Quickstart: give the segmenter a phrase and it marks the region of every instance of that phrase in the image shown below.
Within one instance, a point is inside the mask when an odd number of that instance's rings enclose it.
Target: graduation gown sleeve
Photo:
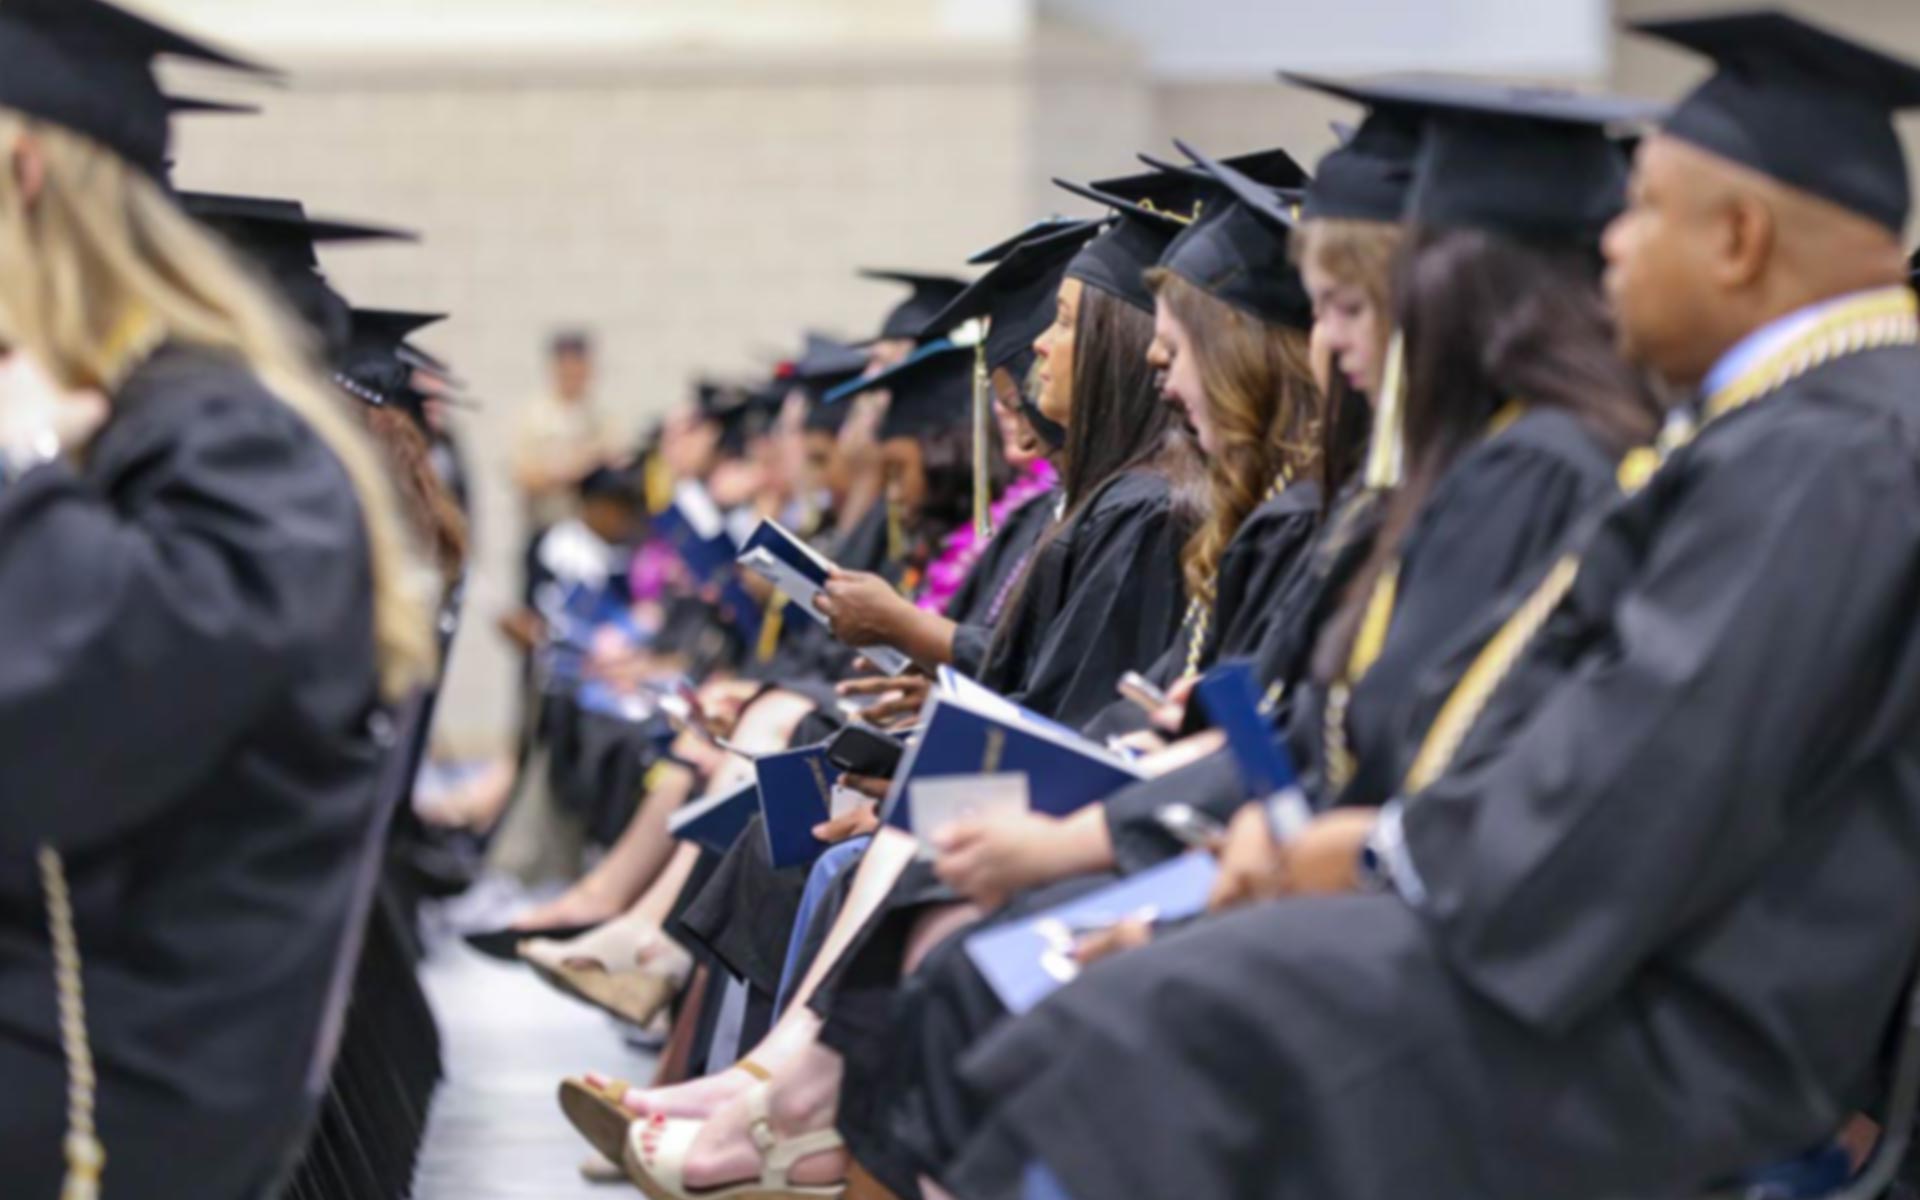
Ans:
[[[33,469],[0,494],[0,623],[8,648],[0,658],[0,721],[7,745],[33,750],[0,754],[0,850],[15,851],[45,840],[76,850],[110,841],[166,809],[224,759],[301,667],[302,638],[349,600],[331,580],[365,577],[342,566],[364,560],[363,531],[339,465],[287,410],[262,398],[213,392],[186,398],[151,396],[147,409],[191,403],[191,414],[125,413],[103,433],[93,474],[114,477],[110,491],[58,464]]]
[[[1406,804],[1403,830],[1427,914],[1453,966],[1520,1020],[1565,1031],[1620,990],[1676,932],[1712,919],[1779,853],[1795,813],[1830,805],[1836,815],[1885,791],[1860,776],[1859,764],[1884,748],[1863,745],[1896,650],[1911,637],[1920,549],[1920,493],[1910,449],[1890,422],[1833,420],[1813,386],[1724,419],[1603,525],[1592,552],[1593,588],[1576,591],[1487,709],[1450,773]],[[1618,595],[1597,594],[1614,574],[1624,579]],[[1644,558],[1631,574],[1611,568],[1637,554]],[[1874,855],[1862,853],[1851,869],[1870,874]],[[1763,959],[1774,950],[1757,943],[1748,950]]]

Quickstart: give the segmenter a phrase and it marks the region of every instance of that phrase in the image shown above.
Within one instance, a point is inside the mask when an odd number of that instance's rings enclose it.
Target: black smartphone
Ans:
[[[874,778],[892,778],[905,750],[901,742],[872,728],[849,724],[826,744],[826,757],[829,763],[842,772]]]

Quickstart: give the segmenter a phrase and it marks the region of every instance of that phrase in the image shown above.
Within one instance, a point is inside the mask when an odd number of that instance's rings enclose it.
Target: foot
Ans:
[[[521,943],[520,956],[549,968],[597,966],[609,972],[646,968],[673,979],[682,979],[691,965],[690,956],[662,932],[656,923],[644,917],[630,914],[606,922],[576,938],[559,940],[532,937]]]
[[[753,1113],[744,1094],[723,1104],[702,1124],[685,1161],[684,1184],[691,1193],[760,1179],[766,1157],[752,1138]],[[831,1093],[824,1105],[807,1105],[786,1101],[778,1091],[771,1097],[769,1108],[771,1131],[777,1139],[788,1140],[832,1127],[834,1113]],[[850,1161],[844,1148],[834,1148],[805,1156],[794,1163],[787,1178],[795,1186],[828,1186],[843,1183]],[[641,1137],[643,1147],[665,1126],[668,1118],[651,1118],[648,1132]]]
[[[706,1119],[724,1105],[740,1096],[756,1082],[756,1077],[740,1067],[734,1067],[718,1073],[667,1087],[647,1089],[631,1088],[625,1094],[622,1105],[637,1118],[665,1117],[689,1119]],[[596,1087],[605,1086],[609,1078],[591,1073],[586,1078]]]
[[[625,906],[615,897],[604,894],[583,880],[558,897],[520,915],[512,924],[512,928],[536,935],[542,930],[551,929],[601,925],[620,917]]]

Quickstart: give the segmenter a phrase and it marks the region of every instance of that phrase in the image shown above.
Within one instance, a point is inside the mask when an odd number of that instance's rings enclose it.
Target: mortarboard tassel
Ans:
[[[67,1076],[67,1127],[63,1145],[66,1168],[60,1200],[97,1200],[100,1194],[100,1180],[107,1158],[95,1126],[96,1074],[86,1019],[80,954],[63,858],[51,846],[41,845],[37,856],[47,913],[53,961],[60,1040]]]
[[[1397,329],[1391,338],[1382,377],[1381,394],[1377,399],[1373,428],[1364,465],[1363,482],[1369,489],[1384,490],[1399,486],[1404,476],[1404,337]]]
[[[990,442],[990,377],[986,360],[985,340],[981,338],[974,343],[973,389],[973,457],[972,496],[975,533],[980,541],[985,542],[993,536],[989,470]]]

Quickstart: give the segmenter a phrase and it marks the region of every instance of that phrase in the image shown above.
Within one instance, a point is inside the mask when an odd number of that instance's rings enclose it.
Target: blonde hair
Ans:
[[[1375,312],[1383,343],[1393,318],[1392,291],[1393,264],[1402,238],[1402,226],[1391,222],[1338,218],[1318,218],[1301,222],[1290,248],[1297,264],[1311,265],[1346,284],[1360,287]]]
[[[1210,499],[1208,518],[1191,535],[1181,555],[1188,595],[1212,602],[1218,566],[1227,546],[1247,517],[1265,498],[1276,479],[1301,480],[1318,467],[1317,441],[1322,401],[1313,380],[1307,334],[1259,320],[1215,298],[1163,268],[1148,272],[1148,284],[1190,335],[1218,444],[1207,458]]]
[[[403,532],[391,488],[376,456],[339,395],[311,365],[307,341],[260,285],[166,196],[155,182],[89,137],[0,108],[0,147],[13,147],[24,134],[35,139],[44,162],[43,186],[30,205],[16,186],[0,185],[0,337],[34,354],[65,386],[112,391],[144,352],[163,340],[224,352],[241,359],[269,392],[308,425],[339,461],[358,499],[371,559],[374,631],[382,692],[391,700],[430,677],[435,656],[424,578]]]

